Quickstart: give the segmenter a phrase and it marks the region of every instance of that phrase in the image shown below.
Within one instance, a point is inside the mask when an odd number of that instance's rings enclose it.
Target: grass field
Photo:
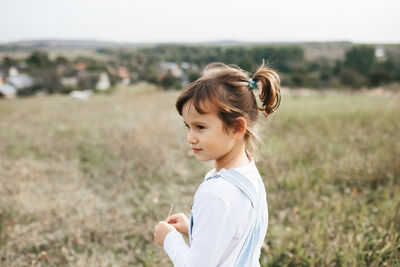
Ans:
[[[186,142],[184,125],[174,109],[174,102],[179,92],[172,91],[162,92],[143,84],[129,89],[117,89],[113,95],[96,95],[87,102],[78,101],[67,96],[54,96],[0,101],[0,266],[172,266],[161,247],[152,242],[153,229],[156,223],[167,216],[172,202],[175,212],[189,213],[193,195],[205,172],[213,166],[209,163],[199,163],[192,155]],[[270,222],[261,259],[262,266],[400,266],[400,96],[339,93],[333,94],[315,94],[307,96],[285,94],[280,109],[271,119],[262,124],[258,166],[267,188]]]

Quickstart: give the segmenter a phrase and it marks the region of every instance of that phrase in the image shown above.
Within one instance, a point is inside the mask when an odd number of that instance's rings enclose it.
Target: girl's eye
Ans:
[[[196,127],[200,130],[205,129],[205,127],[200,125],[199,125]]]
[[[188,129],[189,129],[189,125],[185,123],[184,126]]]

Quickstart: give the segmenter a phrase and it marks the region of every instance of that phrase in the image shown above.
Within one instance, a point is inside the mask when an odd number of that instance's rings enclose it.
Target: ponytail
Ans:
[[[261,102],[261,107],[257,107],[261,111],[263,111],[263,116],[267,117],[276,111],[280,104],[281,100],[280,83],[280,79],[278,74],[273,70],[266,66],[263,62],[251,78],[252,79],[261,83],[261,93],[259,94],[259,98]]]

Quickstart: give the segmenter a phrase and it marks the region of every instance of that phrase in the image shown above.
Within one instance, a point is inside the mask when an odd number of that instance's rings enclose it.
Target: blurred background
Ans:
[[[282,104],[269,120],[261,120],[257,165],[266,184],[270,223],[261,256],[261,266],[393,266],[400,265],[400,140],[400,21],[397,17],[400,2],[395,0],[367,1],[208,1],[85,1],[15,0],[2,3],[0,35],[0,266],[172,266],[163,249],[152,242],[154,225],[167,216],[173,202],[175,212],[189,213],[194,193],[213,163],[198,163],[186,143],[185,128],[173,105],[181,89],[199,77],[203,68],[212,61],[234,64],[252,73],[263,60],[280,74],[282,82]]]

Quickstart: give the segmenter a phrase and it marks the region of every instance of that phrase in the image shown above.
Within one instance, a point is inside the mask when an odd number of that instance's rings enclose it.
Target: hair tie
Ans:
[[[249,80],[249,85],[250,89],[254,89],[257,83],[257,81],[255,78],[254,81],[251,77]]]

